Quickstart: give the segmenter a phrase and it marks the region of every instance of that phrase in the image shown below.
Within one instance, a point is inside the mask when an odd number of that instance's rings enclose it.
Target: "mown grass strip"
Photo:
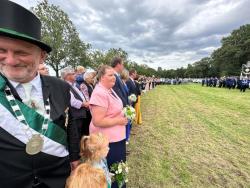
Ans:
[[[241,93],[237,90],[233,90],[229,91],[225,89],[201,87],[200,85],[182,85],[180,86],[160,86],[142,96],[143,125],[133,127],[132,135],[129,147],[130,153],[128,157],[128,162],[131,168],[130,171],[128,187],[134,188],[141,187],[212,187],[250,187],[250,93],[249,89],[246,93]]]

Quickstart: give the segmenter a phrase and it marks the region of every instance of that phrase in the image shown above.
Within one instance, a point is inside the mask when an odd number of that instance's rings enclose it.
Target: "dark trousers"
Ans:
[[[120,161],[126,162],[126,141],[125,139],[123,140],[118,142],[110,143],[109,145],[110,149],[108,154],[107,157],[107,161],[109,169],[113,163],[122,162]],[[114,188],[118,188],[118,186],[116,182],[114,182],[111,187]],[[123,188],[126,188],[126,185],[124,185]]]
[[[89,133],[89,127],[92,117],[90,111],[86,111],[86,118],[84,118],[84,119],[81,130],[81,136],[83,136],[87,135],[88,137]]]
[[[79,135],[80,140],[82,136],[89,135],[89,125],[91,121],[91,116],[90,112],[87,112],[87,117],[85,118],[80,118],[75,120],[75,124],[77,125],[77,132]]]
[[[128,124],[126,126],[126,141],[129,141],[130,135],[132,124],[133,123],[129,120]]]

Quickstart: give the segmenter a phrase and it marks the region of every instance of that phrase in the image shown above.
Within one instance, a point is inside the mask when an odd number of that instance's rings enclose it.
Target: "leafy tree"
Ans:
[[[113,58],[117,56],[122,58],[125,65],[126,67],[128,63],[128,56],[127,52],[120,48],[117,49],[113,48],[112,48],[107,51],[108,52],[104,52],[97,50],[93,51],[90,55],[91,63],[91,67],[95,69],[99,67],[100,65],[105,64],[110,65],[111,62]]]
[[[224,37],[221,41],[222,45],[221,48],[217,49],[212,55],[212,57],[214,60],[214,65],[217,70],[220,74],[222,76],[239,75],[241,68],[242,64],[246,63],[250,58],[250,24],[247,24],[242,26],[238,29],[233,31],[232,32],[228,37]]]
[[[53,48],[52,52],[48,55],[47,62],[55,71],[58,78],[59,74],[59,71],[66,66],[70,65],[74,67],[82,62],[85,63],[87,62],[83,61],[86,57],[86,52],[90,47],[89,45],[84,43],[80,40],[78,32],[66,13],[57,6],[48,4],[48,0],[42,0],[36,7],[30,8],[38,17],[42,23],[42,40],[48,44]]]
[[[113,48],[109,49],[105,55],[105,62],[106,64],[110,64],[112,60],[115,56],[117,56],[122,58],[124,63],[127,63],[128,61],[128,53],[122,49],[121,48],[115,49],[116,48]]]
[[[186,70],[184,74],[184,77],[188,78],[195,77],[197,76],[194,76],[194,70],[192,65],[190,64],[188,64],[188,68],[187,66]]]
[[[92,51],[90,54],[91,68],[96,69],[101,65],[104,64],[105,60],[105,54],[102,52],[98,50],[94,50],[96,51]]]
[[[211,67],[211,58],[207,57],[203,58],[199,61],[194,63],[193,65],[193,69],[195,74],[197,78],[201,78],[209,76],[209,71]]]
[[[183,67],[179,68],[177,68],[176,71],[176,77],[181,78],[185,77],[184,76],[185,71]]]

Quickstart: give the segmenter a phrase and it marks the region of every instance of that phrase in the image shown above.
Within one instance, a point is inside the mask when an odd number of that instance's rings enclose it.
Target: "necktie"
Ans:
[[[25,97],[23,101],[25,104],[30,105],[29,102],[30,104],[31,95],[32,85],[29,83],[25,83],[21,85],[23,86],[25,93]]]
[[[37,111],[39,114],[44,115],[45,113],[44,103],[43,100],[41,100],[35,96],[31,96],[32,86],[32,84],[30,83],[26,83],[24,84],[20,84],[23,86],[25,94],[25,98],[22,99],[23,103]]]

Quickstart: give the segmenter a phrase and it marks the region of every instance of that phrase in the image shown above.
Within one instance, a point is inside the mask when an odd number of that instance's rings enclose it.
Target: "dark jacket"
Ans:
[[[129,93],[128,96],[132,95],[130,94],[135,94],[137,98],[138,94],[136,93],[138,93],[137,86],[136,88],[136,83],[134,82],[129,78],[129,79],[126,83],[126,84],[128,88]],[[137,101],[137,99],[134,103],[133,101],[131,105],[134,107],[135,107],[135,105]]]
[[[135,94],[137,97],[137,88],[135,82],[134,80],[134,82],[129,78],[126,83],[127,86],[129,91],[129,97],[131,94]]]
[[[72,107],[72,115],[74,119],[77,119],[86,118],[86,109],[82,107],[82,108],[79,109]],[[72,86],[70,86],[70,90],[73,94],[76,99],[78,99],[78,100],[83,102],[83,100],[79,94],[75,90]]]
[[[137,81],[135,81],[136,89],[136,96],[141,95],[141,90],[140,83]]]
[[[20,187],[31,188],[34,182],[34,178],[37,177],[39,182],[41,182],[47,185],[47,187],[54,188],[52,187],[62,188],[65,186],[65,182],[70,173],[70,167],[69,156],[63,157],[58,157],[54,156],[41,152],[35,155],[28,155],[25,151],[25,144],[23,143],[7,132],[4,129],[0,128],[0,175],[1,173],[0,182],[0,187],[13,188]],[[52,121],[66,131],[65,122],[65,114],[64,110],[70,106],[70,100],[69,85],[63,81],[53,77],[47,76],[41,76],[42,88],[44,101],[49,98],[51,108],[50,117]],[[69,129],[74,122],[72,121],[71,110],[69,110],[68,132],[69,136],[74,135],[73,130]],[[16,91],[7,80],[7,85],[9,85],[14,96],[17,100],[21,100]]]
[[[114,84],[113,89],[122,101],[124,107],[125,106],[129,104],[128,99],[128,95],[127,95],[122,82],[120,78],[115,74],[116,79],[115,86]]]

